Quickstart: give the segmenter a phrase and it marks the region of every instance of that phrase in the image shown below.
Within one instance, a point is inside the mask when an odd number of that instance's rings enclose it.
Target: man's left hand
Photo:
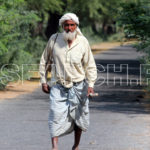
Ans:
[[[94,91],[92,87],[88,87],[88,92],[87,96],[90,96],[90,92],[92,94],[94,94]]]

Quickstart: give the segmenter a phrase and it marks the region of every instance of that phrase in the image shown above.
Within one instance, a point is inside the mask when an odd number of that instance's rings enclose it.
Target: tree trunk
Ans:
[[[47,38],[51,37],[50,36],[58,31],[59,24],[59,20],[61,16],[58,14],[49,12],[49,16],[48,23],[45,34],[46,34]]]
[[[103,34],[107,34],[107,24],[105,20],[104,20],[102,24],[102,32]]]

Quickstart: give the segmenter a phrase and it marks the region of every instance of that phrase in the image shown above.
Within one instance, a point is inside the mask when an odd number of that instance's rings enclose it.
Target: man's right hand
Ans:
[[[49,92],[50,94],[50,88],[48,84],[47,83],[43,83],[42,86],[42,90],[43,92],[48,94]]]

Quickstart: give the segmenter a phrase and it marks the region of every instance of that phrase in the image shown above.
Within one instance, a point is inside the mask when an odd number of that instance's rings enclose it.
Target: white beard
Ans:
[[[66,41],[70,40],[71,41],[75,39],[77,33],[76,29],[74,32],[68,32],[68,33],[65,31],[63,31],[63,36]]]

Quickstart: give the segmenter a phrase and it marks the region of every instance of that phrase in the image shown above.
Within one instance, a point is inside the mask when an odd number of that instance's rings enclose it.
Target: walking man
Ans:
[[[52,146],[53,150],[58,150],[58,137],[68,134],[74,131],[74,144],[71,150],[79,150],[79,145],[80,139],[82,132],[87,130],[89,125],[89,110],[88,105],[89,101],[88,96],[94,93],[93,87],[97,77],[97,71],[94,59],[88,42],[81,32],[78,26],[79,22],[78,18],[75,14],[71,13],[67,13],[60,18],[59,23],[63,30],[63,32],[54,34],[51,36],[43,53],[41,58],[40,65],[40,73],[42,86],[42,90],[46,93],[49,93],[50,99],[49,125],[50,133],[52,142]],[[51,88],[47,81],[47,71],[50,64],[51,66]]]

